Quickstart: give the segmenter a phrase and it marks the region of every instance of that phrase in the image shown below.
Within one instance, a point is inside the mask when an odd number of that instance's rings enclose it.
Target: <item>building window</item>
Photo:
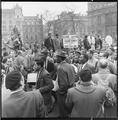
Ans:
[[[35,35],[35,39],[37,42],[37,35]]]
[[[101,25],[101,15],[99,15],[97,19],[98,19],[98,25]]]
[[[9,20],[9,24],[12,24],[12,20]]]
[[[106,25],[109,26],[112,24],[112,20],[111,13],[107,13],[109,14],[106,14],[105,19]]]
[[[112,13],[111,17],[112,23],[111,21],[112,25],[117,25],[117,13]]]

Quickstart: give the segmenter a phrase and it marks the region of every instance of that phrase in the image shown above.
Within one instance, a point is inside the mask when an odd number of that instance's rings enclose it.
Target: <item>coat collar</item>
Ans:
[[[97,73],[102,74],[109,74],[110,73],[108,69],[99,69],[99,72]]]
[[[11,93],[11,95],[9,96],[13,97],[17,97],[22,95],[26,92],[22,89],[21,90]]]
[[[88,82],[79,82],[81,83],[74,88],[80,92],[88,94],[95,91],[96,89],[95,85],[96,86],[92,81]]]
[[[60,65],[65,64],[63,63],[67,63],[65,60],[61,62]]]

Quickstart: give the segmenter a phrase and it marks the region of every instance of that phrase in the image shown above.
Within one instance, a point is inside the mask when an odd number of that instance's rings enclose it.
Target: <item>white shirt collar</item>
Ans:
[[[23,89],[21,86],[20,88],[14,91],[11,91],[11,94],[24,90]]]
[[[84,68],[87,63],[86,61],[86,63],[82,65],[82,70]]]

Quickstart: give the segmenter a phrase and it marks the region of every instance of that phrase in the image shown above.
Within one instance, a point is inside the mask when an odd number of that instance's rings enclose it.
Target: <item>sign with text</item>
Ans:
[[[63,42],[64,48],[78,48],[78,39],[77,35],[63,35]]]

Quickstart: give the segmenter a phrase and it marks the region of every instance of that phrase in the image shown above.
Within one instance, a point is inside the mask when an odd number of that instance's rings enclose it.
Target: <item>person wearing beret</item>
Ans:
[[[59,89],[57,91],[57,102],[59,110],[59,117],[68,117],[68,114],[67,110],[65,106],[65,102],[67,91],[70,87],[72,87],[75,81],[75,72],[73,66],[66,62],[66,53],[64,51],[60,50],[58,50],[56,54],[57,62],[58,63],[59,63],[57,70],[57,76],[58,80],[56,81],[58,81]]]
[[[35,59],[36,64],[35,65],[35,70],[38,74],[37,76],[36,89],[39,89],[44,99],[44,103],[46,107],[47,114],[47,116],[50,111],[51,113],[53,106],[52,99],[51,95],[52,96],[51,92],[54,87],[51,77],[49,73],[44,67],[44,61],[45,57],[44,54],[38,54],[36,58]]]
[[[9,97],[2,102],[2,117],[5,118],[36,118],[45,117],[44,101],[42,96],[39,90],[32,91],[28,92],[26,92],[23,90],[24,86],[24,79],[22,74],[18,71],[15,70],[11,72],[6,75],[5,82],[5,87],[10,90],[10,94]]]

